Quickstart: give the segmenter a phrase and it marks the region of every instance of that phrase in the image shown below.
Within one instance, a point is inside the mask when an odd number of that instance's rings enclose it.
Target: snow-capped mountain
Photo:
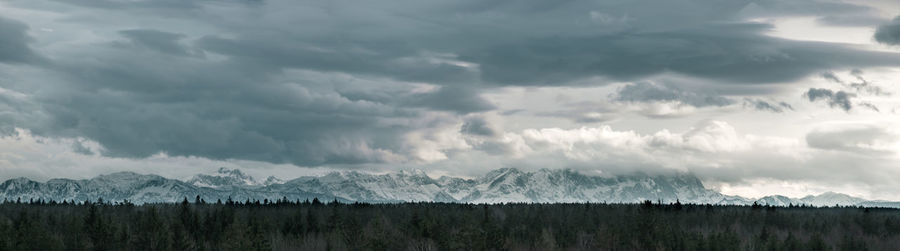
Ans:
[[[376,175],[357,172],[336,172],[320,177],[303,177],[289,181],[282,185],[272,187],[289,187],[319,193],[327,193],[340,198],[355,201],[388,202],[417,201],[434,201],[447,202],[458,201],[447,195],[442,194],[443,187],[421,171],[405,172]]]
[[[258,181],[253,177],[244,173],[238,169],[228,169],[223,167],[217,170],[216,174],[198,174],[186,182],[189,184],[200,187],[221,188],[233,186],[243,187],[244,186],[263,186],[285,182],[273,176],[269,176],[265,181]]]
[[[754,201],[761,205],[780,206],[798,205],[797,200],[789,198],[785,196],[777,195],[769,195],[771,196],[766,196]]]
[[[39,200],[96,201],[101,198],[107,201],[122,201],[126,200],[137,203],[174,202],[187,198],[192,200],[197,196],[213,202],[217,199],[225,200],[230,197],[236,200],[255,199],[272,199],[286,197],[293,199],[302,199],[316,197],[324,199],[335,199],[330,195],[309,193],[297,190],[271,191],[265,186],[221,186],[215,187],[195,185],[195,183],[166,178],[155,175],[146,175],[129,172],[120,172],[84,180],[52,179],[44,183],[21,178],[11,179],[0,184],[0,198],[12,201],[19,200]]]
[[[706,188],[697,177],[686,174],[659,176],[640,174],[606,177],[585,175],[572,170],[542,170],[527,172],[512,168],[499,169],[472,179],[449,177],[432,178],[421,171],[406,171],[383,174],[375,174],[352,171],[334,172],[318,177],[302,177],[287,181],[271,177],[261,181],[236,169],[222,169],[213,174],[199,174],[185,181],[128,172],[115,173],[84,180],[54,179],[42,183],[22,178],[10,179],[0,184],[0,199],[14,200],[23,199],[94,201],[100,198],[109,201],[128,200],[137,203],[172,202],[200,197],[209,202],[231,198],[238,201],[288,198],[292,200],[312,199],[385,203],[390,202],[421,201],[479,203],[525,202],[547,203],[552,202],[586,202],[635,203],[645,200],[671,202],[678,200],[685,203],[748,205],[754,203],[782,206],[803,204],[816,206],[853,205],[888,206],[898,207],[900,202],[870,201],[838,193],[827,193],[797,199],[774,195],[754,200],[736,196],[728,196]]]
[[[710,203],[717,204],[727,197],[712,190],[705,189],[699,179],[690,175],[661,176],[637,175],[612,177],[610,178],[584,175],[571,170],[552,170],[542,169],[535,172],[523,172],[517,169],[505,168],[493,171],[484,176],[477,179],[471,193],[457,200],[461,201],[483,203],[514,202],[599,202],[631,203],[645,200],[673,202],[679,200],[683,202],[702,203]]]
[[[807,196],[799,199],[800,204],[803,204],[815,206],[823,206],[846,205],[854,205],[866,201],[863,199],[854,197],[844,194],[837,193],[831,192],[827,192],[822,194],[813,196],[814,195]]]
[[[900,203],[895,202],[877,201],[868,201],[864,199],[850,196],[845,194],[830,192],[826,192],[818,195],[811,195],[800,198],[790,198],[785,196],[777,195],[766,196],[754,201],[761,205],[783,206],[796,205],[806,205],[819,207],[841,205],[843,206],[850,205],[875,206],[880,207],[897,207]],[[891,203],[896,203],[895,205],[891,205]]]

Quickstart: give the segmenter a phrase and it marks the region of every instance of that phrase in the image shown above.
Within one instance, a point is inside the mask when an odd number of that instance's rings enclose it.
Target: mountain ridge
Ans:
[[[524,171],[514,168],[495,169],[482,176],[469,179],[445,176],[434,179],[421,170],[376,174],[353,171],[332,172],[322,176],[306,176],[284,181],[271,176],[261,181],[236,169],[221,168],[212,174],[198,174],[186,180],[169,179],[158,175],[121,172],[100,175],[90,179],[52,179],[42,183],[25,178],[13,178],[0,183],[0,200],[73,200],[78,201],[103,199],[109,201],[130,201],[136,203],[176,202],[182,199],[198,196],[208,201],[281,199],[298,200],[313,199],[380,203],[415,202],[498,203],[576,203],[580,202],[609,203],[637,203],[645,200],[684,203],[749,205],[755,203],[763,205],[784,206],[791,205],[900,207],[900,202],[869,200],[832,192],[798,198],[775,195],[755,199],[726,195],[704,187],[700,179],[690,174],[662,175],[651,175],[640,173],[607,177],[585,175],[570,169]]]

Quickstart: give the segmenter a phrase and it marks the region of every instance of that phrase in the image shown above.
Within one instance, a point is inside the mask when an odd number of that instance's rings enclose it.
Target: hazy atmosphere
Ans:
[[[526,171],[568,169],[587,175],[691,173],[716,192],[754,198],[775,194],[798,197],[832,191],[872,200],[900,200],[900,42],[900,3],[892,0],[837,1],[823,0],[526,1],[442,0],[359,1],[233,0],[0,0],[0,180],[22,177],[43,181],[52,178],[85,179],[122,170],[179,179],[224,168],[237,168],[260,179],[270,176],[286,179],[346,170],[377,173],[420,170],[431,176],[479,177],[493,170],[512,167]]]

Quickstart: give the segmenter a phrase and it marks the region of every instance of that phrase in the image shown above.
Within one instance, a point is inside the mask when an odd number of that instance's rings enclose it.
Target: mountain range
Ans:
[[[333,172],[323,176],[308,176],[285,181],[274,177],[259,180],[236,169],[221,168],[214,174],[199,174],[187,180],[170,179],[155,175],[120,172],[83,180],[55,179],[39,182],[24,178],[11,179],[0,183],[0,199],[12,201],[17,200],[94,201],[101,198],[107,201],[130,201],[136,203],[174,202],[198,196],[208,201],[233,199],[238,201],[288,198],[293,201],[317,198],[326,201],[385,203],[402,202],[421,202],[494,203],[520,202],[533,203],[577,202],[636,203],[647,200],[671,203],[677,200],[683,203],[748,205],[755,202],[762,205],[784,206],[788,205],[900,207],[900,202],[872,201],[832,192],[798,198],[775,195],[755,199],[726,195],[706,188],[698,178],[689,174],[661,175],[634,174],[611,177],[590,176],[571,170],[554,170],[544,169],[528,172],[512,168],[496,169],[482,176],[470,179],[444,176],[436,179],[428,176],[422,171],[405,171],[383,174],[376,174],[353,171]]]

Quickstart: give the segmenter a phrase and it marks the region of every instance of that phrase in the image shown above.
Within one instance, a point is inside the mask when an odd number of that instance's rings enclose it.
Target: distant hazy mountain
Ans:
[[[784,206],[793,205],[807,205],[820,207],[840,205],[844,206],[849,205],[875,207],[891,207],[900,208],[900,202],[880,201],[868,201],[864,199],[850,196],[845,194],[831,192],[827,192],[819,195],[812,195],[799,198],[791,198],[779,195],[766,196],[755,201],[762,205]]]
[[[145,175],[128,172],[120,172],[107,175],[102,175],[88,180],[52,179],[44,183],[21,178],[11,179],[0,184],[0,199],[13,200],[20,199],[26,201],[33,199],[56,200],[95,201],[99,198],[109,201],[121,201],[126,200],[138,203],[173,202],[188,198],[192,201],[198,195],[212,203],[217,199],[225,200],[230,197],[236,200],[275,198],[287,197],[294,199],[317,198],[330,200],[335,198],[325,194],[316,194],[294,189],[287,189],[276,191],[270,190],[268,186],[243,183],[237,186],[237,181],[233,180],[225,186],[226,179],[210,179],[209,177],[199,176],[189,182],[166,178],[155,175]]]
[[[588,176],[571,170],[542,170],[527,172],[512,168],[497,169],[474,179],[449,177],[431,178],[421,171],[374,174],[355,172],[335,172],[319,177],[302,177],[287,181],[271,177],[261,181],[238,170],[221,168],[215,174],[199,174],[185,181],[164,178],[160,176],[123,172],[100,176],[85,180],[53,179],[43,183],[21,178],[8,180],[0,184],[0,199],[14,200],[18,199],[71,200],[81,201],[103,199],[109,201],[128,200],[137,203],[174,202],[186,198],[193,200],[197,195],[210,202],[231,198],[238,201],[287,198],[291,200],[310,199],[371,202],[379,203],[388,202],[421,201],[481,203],[524,202],[546,203],[553,202],[586,202],[635,203],[645,200],[672,202],[679,200],[685,203],[748,205],[754,202],[764,205],[798,205],[802,204],[818,206],[853,205],[900,207],[900,202],[869,201],[839,193],[828,193],[800,198],[791,198],[775,195],[755,200],[725,195],[705,188],[699,179],[691,175],[655,176],[640,174],[611,177]]]

